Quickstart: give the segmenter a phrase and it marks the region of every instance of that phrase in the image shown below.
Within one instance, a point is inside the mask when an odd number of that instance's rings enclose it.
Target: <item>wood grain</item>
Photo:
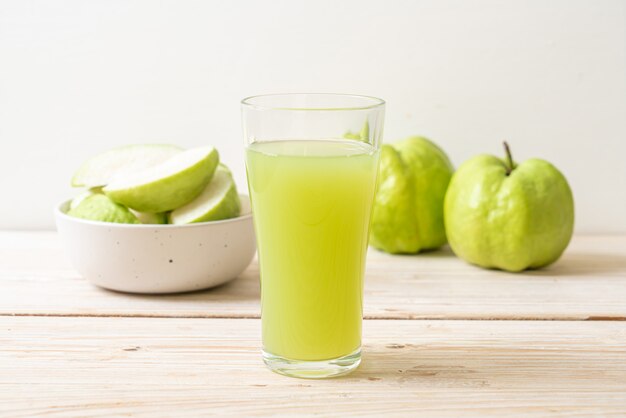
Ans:
[[[55,232],[0,232],[0,417],[55,416],[195,416],[218,415],[255,416],[282,415],[323,416],[622,416],[626,415],[626,301],[626,236],[577,236],[561,261],[547,269],[518,275],[479,269],[459,261],[447,250],[416,256],[392,256],[373,251],[369,253],[365,292],[364,363],[352,376],[326,381],[297,380],[273,374],[262,365],[259,352],[260,326],[259,317],[258,267],[255,263],[237,280],[213,290],[180,295],[154,296],[125,295],[96,288],[78,276],[67,262]],[[553,319],[557,321],[520,321],[515,319]],[[505,319],[509,321],[484,321],[480,319]]]
[[[393,256],[371,250],[368,256],[365,292],[365,317],[372,319],[489,319],[626,320],[626,236],[576,236],[561,260],[547,269],[518,274],[484,270],[467,264],[455,257],[448,249],[415,256]],[[0,315],[54,315],[227,318],[255,318],[259,316],[258,265],[254,262],[242,276],[230,283],[212,290],[178,295],[156,296],[127,295],[96,288],[80,277],[69,265],[55,232],[0,232]]]
[[[626,411],[626,326],[623,322],[543,321],[366,321],[364,332],[364,362],[356,372],[344,378],[321,381],[299,380],[273,374],[262,365],[259,350],[260,322],[254,319],[104,318],[1,317],[0,323],[0,411],[6,417],[57,416],[198,416],[213,415],[263,416],[277,413],[336,416],[528,416],[622,416]]]

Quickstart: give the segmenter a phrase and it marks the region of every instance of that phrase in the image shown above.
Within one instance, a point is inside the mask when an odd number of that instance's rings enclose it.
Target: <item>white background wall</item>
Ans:
[[[478,153],[501,153],[501,140],[508,139],[518,160],[534,156],[550,160],[568,176],[576,198],[578,232],[626,232],[626,4],[620,0],[454,1],[337,0],[277,1],[14,1],[0,0],[0,228],[53,228],[52,204],[77,193],[68,186],[73,171],[84,159],[107,148],[127,143],[170,142],[190,147],[208,143],[217,146],[225,162],[233,168],[241,189],[245,189],[239,107],[241,97],[259,93],[312,91],[361,93],[379,96],[388,101],[385,138],[390,141],[414,134],[424,134],[437,141],[457,164]]]

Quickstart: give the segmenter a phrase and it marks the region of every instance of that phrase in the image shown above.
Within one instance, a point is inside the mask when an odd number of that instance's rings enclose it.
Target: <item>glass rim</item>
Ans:
[[[265,94],[249,96],[241,100],[241,105],[245,107],[257,110],[273,110],[296,111],[343,111],[368,110],[382,107],[387,103],[382,99],[372,96],[356,94],[332,93],[274,93],[272,94]],[[278,97],[282,96],[286,97],[306,96],[339,97],[353,98],[366,100],[373,103],[361,106],[340,106],[318,107],[281,106],[271,106],[252,103],[256,99]]]

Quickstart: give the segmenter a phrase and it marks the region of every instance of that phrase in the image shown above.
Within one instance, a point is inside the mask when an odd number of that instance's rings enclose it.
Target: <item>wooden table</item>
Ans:
[[[10,417],[53,416],[148,416],[219,415],[428,416],[626,416],[626,236],[576,236],[561,261],[544,270],[520,274],[483,270],[463,263],[446,250],[418,256],[391,256],[371,250],[369,255],[365,291],[364,356],[360,369],[346,377],[321,381],[293,379],[273,374],[261,364],[258,269],[255,263],[237,280],[213,290],[179,295],[159,296],[129,295],[102,290],[87,283],[69,266],[55,232],[0,232],[0,415]]]

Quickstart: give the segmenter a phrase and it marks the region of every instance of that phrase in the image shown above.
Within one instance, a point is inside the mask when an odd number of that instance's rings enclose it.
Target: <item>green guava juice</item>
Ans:
[[[378,151],[371,145],[360,141],[342,140],[283,140],[252,143],[246,150],[246,159],[248,182],[253,208],[260,263],[263,345],[266,352],[288,359],[310,361],[333,359],[348,355],[361,348],[361,335],[363,281],[371,208],[374,196],[378,162]]]

